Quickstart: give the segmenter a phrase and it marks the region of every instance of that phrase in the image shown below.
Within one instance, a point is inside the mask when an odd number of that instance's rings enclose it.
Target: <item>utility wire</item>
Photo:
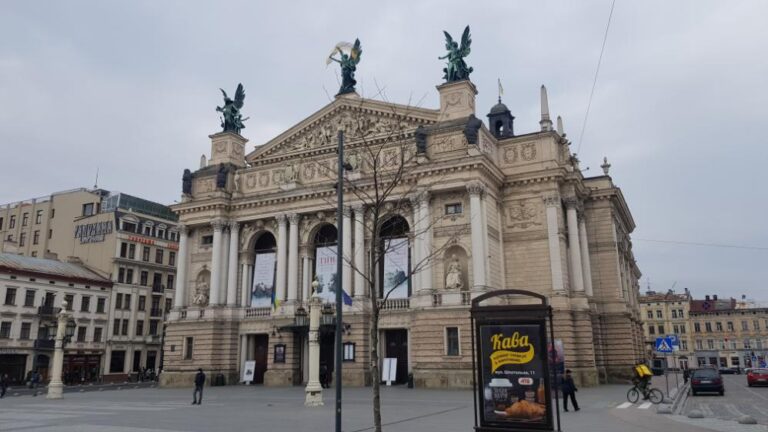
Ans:
[[[632,238],[633,242],[635,240],[639,241],[660,243],[675,244],[683,245],[700,246],[710,247],[727,248],[741,249],[756,250],[768,250],[768,247],[752,246],[738,245],[724,244],[708,243],[692,242],[669,240],[648,239],[636,238]]]
[[[592,101],[597,81],[605,47],[615,4],[615,0],[612,0],[610,11],[605,31],[600,53],[596,69],[590,94],[581,130],[578,141],[579,143],[576,154],[580,153],[580,149],[582,144],[582,140],[587,123]]]

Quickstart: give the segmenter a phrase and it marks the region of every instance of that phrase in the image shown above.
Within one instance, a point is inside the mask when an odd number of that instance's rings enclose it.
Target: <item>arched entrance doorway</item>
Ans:
[[[276,268],[276,239],[271,233],[265,232],[260,235],[255,242],[254,247],[254,255],[255,257],[253,270],[250,303],[250,307],[271,307],[273,302]]]

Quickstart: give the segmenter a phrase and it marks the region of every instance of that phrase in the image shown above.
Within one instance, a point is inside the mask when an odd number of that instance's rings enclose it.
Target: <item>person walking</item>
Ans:
[[[568,398],[570,397],[573,406],[575,411],[579,411],[580,409],[575,397],[575,392],[579,391],[576,387],[571,374],[571,370],[567,369],[565,372],[565,376],[562,380],[562,389],[563,397],[564,411],[568,412]]]
[[[195,375],[194,382],[195,388],[193,394],[193,400],[192,404],[200,405],[202,401],[204,383],[205,385],[206,376],[201,368],[199,368],[197,374]]]
[[[7,391],[7,389],[9,385],[9,378],[8,374],[3,374],[0,378],[0,398],[4,397]]]

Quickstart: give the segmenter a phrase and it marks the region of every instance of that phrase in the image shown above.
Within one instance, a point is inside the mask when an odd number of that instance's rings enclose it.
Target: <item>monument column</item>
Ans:
[[[430,197],[429,192],[425,191],[420,195],[420,214],[422,230],[421,231],[421,254],[422,266],[421,289],[430,289],[432,286],[432,266],[430,256],[432,249],[431,245],[432,235],[430,207]]]
[[[239,241],[239,223],[233,220],[230,224],[230,238],[228,259],[229,261],[228,271],[227,296],[227,306],[234,307],[237,305],[237,300],[236,296],[237,292],[237,268],[239,261],[238,257]]]
[[[584,292],[583,278],[581,256],[579,241],[577,214],[578,199],[574,197],[565,199],[568,234],[571,277],[571,281],[574,291],[579,292]]]
[[[288,219],[290,224],[289,231],[288,262],[288,287],[287,300],[296,300],[298,296],[299,254],[299,229],[300,215],[296,214],[289,214]]]
[[[486,239],[483,238],[483,226],[481,206],[481,195],[484,190],[484,185],[478,181],[472,181],[466,186],[470,197],[471,242],[472,248],[473,284],[473,288],[483,288],[487,285],[486,281],[485,258],[483,254]]]
[[[174,308],[181,308],[185,306],[186,300],[186,287],[187,273],[186,266],[187,262],[188,234],[188,228],[184,225],[179,225],[179,232],[180,236],[179,241],[179,248],[177,262],[178,262],[176,276],[174,299]]]
[[[582,212],[579,218],[579,234],[581,251],[581,258],[585,291],[588,296],[593,296],[593,290],[591,272],[591,267],[585,219],[586,219],[585,214]]]
[[[564,283],[562,271],[558,219],[558,212],[561,211],[561,200],[556,193],[551,195],[546,195],[542,197],[546,207],[546,216],[548,236],[549,255],[550,267],[552,282],[552,289],[556,292],[564,290]]]
[[[365,210],[363,205],[354,206],[354,265],[356,269],[354,279],[354,297],[361,297],[366,295],[365,279],[363,275],[365,271],[365,256],[364,243],[365,233],[364,219]]]
[[[210,305],[220,305],[220,285],[222,277],[221,275],[222,241],[222,231],[225,224],[220,220],[215,220],[212,222],[213,230],[213,243],[211,269],[211,282],[209,300]]]
[[[287,229],[286,225],[287,219],[283,213],[277,216],[278,227],[277,264],[276,272],[276,292],[275,297],[277,301],[281,301],[285,298],[286,288],[286,261],[288,242]]]
[[[349,207],[344,207],[343,212],[342,228],[344,233],[343,240],[342,284],[342,289],[344,289],[347,294],[351,293],[352,281],[352,268],[350,263],[352,255],[352,223],[351,219],[352,215],[352,209]]]

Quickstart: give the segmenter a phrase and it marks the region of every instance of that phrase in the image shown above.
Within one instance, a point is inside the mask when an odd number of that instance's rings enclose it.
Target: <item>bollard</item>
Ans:
[[[694,419],[698,419],[703,418],[705,417],[702,411],[701,411],[697,409],[692,409],[688,414],[688,418]]]
[[[757,420],[752,417],[748,415],[743,415],[738,418],[738,423],[741,424],[757,424]]]

